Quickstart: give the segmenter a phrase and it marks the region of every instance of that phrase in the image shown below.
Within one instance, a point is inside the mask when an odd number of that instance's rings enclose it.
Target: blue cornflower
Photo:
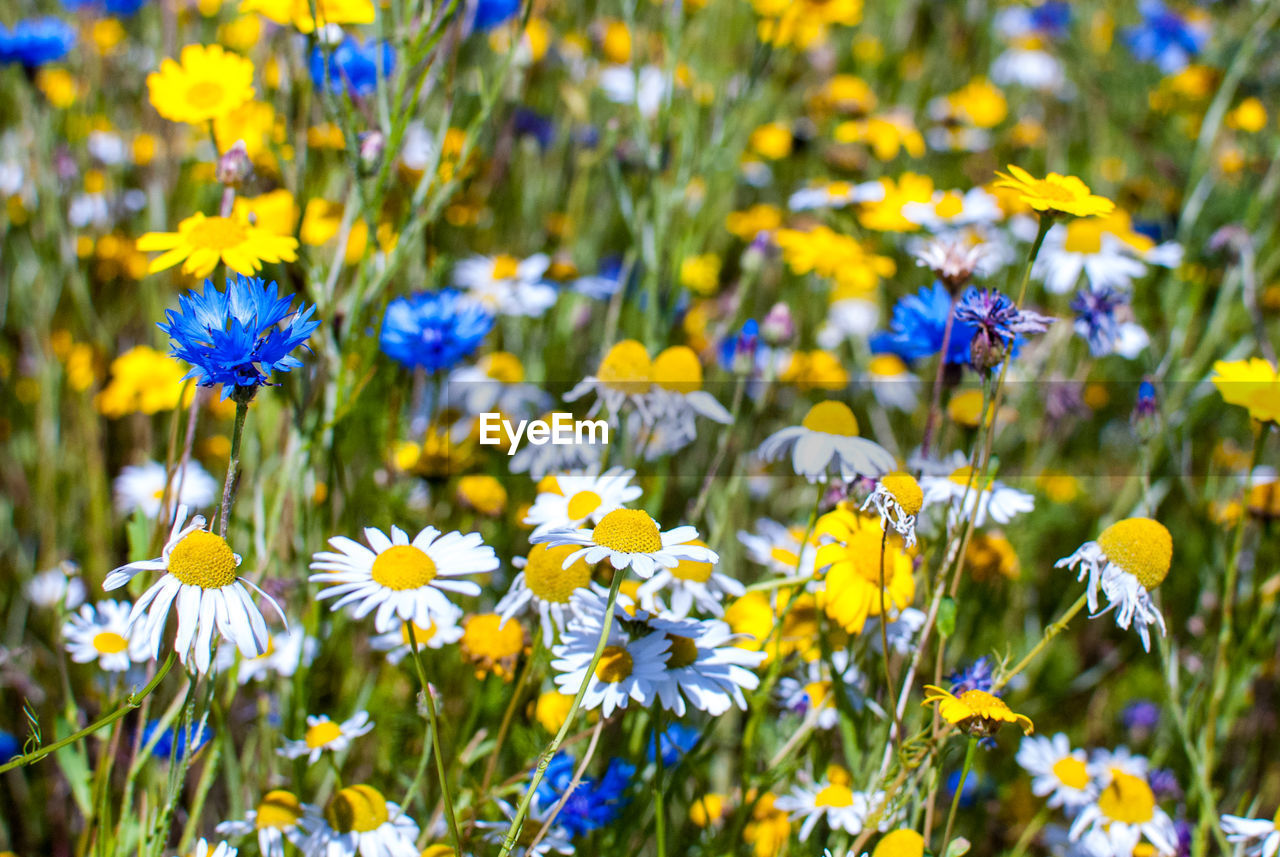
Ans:
[[[1060,38],[1066,35],[1071,16],[1070,5],[1060,0],[1049,0],[1030,9],[1029,19],[1032,27],[1038,34],[1055,38]]]
[[[695,728],[684,725],[678,722],[673,722],[661,735],[662,760],[664,767],[669,768],[675,767],[700,739],[700,732]],[[655,743],[651,735],[648,745],[647,757],[651,761],[655,761]]]
[[[494,325],[494,316],[479,304],[468,300],[457,290],[445,289],[435,292],[424,292],[395,299],[388,305],[380,335],[380,347],[384,353],[408,367],[422,367],[430,371],[451,368],[475,351]]]
[[[195,744],[192,755],[199,752],[210,740],[213,735],[212,728],[205,724],[191,726],[186,728],[178,727],[165,728],[161,734],[152,750],[152,755],[157,758],[170,759],[181,759],[185,752],[186,742],[189,733]],[[156,730],[160,726],[159,721],[151,720],[144,726],[143,741],[144,746],[151,740]]]
[[[1116,317],[1116,311],[1127,304],[1127,297],[1122,293],[1108,286],[1097,289],[1087,288],[1081,290],[1072,301],[1071,308],[1076,315],[1074,325],[1076,333],[1088,342],[1091,353],[1099,357],[1111,354],[1115,349],[1120,333],[1120,327]]]
[[[1142,0],[1139,6],[1143,19],[1141,24],[1123,31],[1122,39],[1136,59],[1145,62],[1154,62],[1164,74],[1174,74],[1184,69],[1205,47],[1209,34],[1207,27],[1200,21],[1182,17],[1168,8],[1161,0]]]
[[[1141,699],[1132,702],[1124,708],[1121,714],[1121,720],[1125,728],[1131,730],[1152,730],[1158,725],[1160,717],[1160,706],[1149,700]]]
[[[1150,418],[1158,412],[1159,407],[1156,386],[1148,379],[1144,378],[1139,385],[1133,415],[1134,419]]]
[[[947,676],[947,680],[952,683],[951,692],[956,695],[972,690],[991,692],[994,679],[992,665],[988,657],[984,656],[979,658],[967,666],[957,670]]]
[[[0,64],[19,63],[28,68],[35,68],[64,57],[74,45],[76,38],[74,28],[54,16],[19,21],[11,31],[0,23]]]
[[[904,296],[894,306],[889,331],[874,334],[869,342],[874,353],[891,353],[906,361],[914,361],[937,354],[941,349],[948,314],[951,310],[951,296],[939,281],[930,286],[920,289],[918,294]],[[946,359],[946,363],[965,364],[969,361],[970,346],[978,328],[964,322],[957,317],[953,323]],[[978,290],[971,288],[964,293],[966,297]]]
[[[171,355],[193,365],[187,376],[197,378],[200,386],[222,385],[222,399],[227,398],[237,388],[248,390],[270,383],[272,371],[287,372],[303,364],[289,353],[302,346],[320,323],[312,318],[316,306],[304,306],[296,311],[292,308],[293,296],[278,297],[278,284],[238,274],[226,281],[226,291],[218,291],[211,280],[206,280],[201,294],[191,292],[179,298],[179,311],[166,310],[167,321],[157,325],[171,337]]]
[[[474,27],[479,30],[485,30],[490,29],[506,21],[514,16],[520,8],[520,0],[478,0],[474,21]]]
[[[133,16],[145,4],[146,0],[62,0],[62,5],[69,10],[92,9],[101,9],[109,15],[121,17]]]
[[[530,137],[536,141],[540,149],[544,150],[551,146],[555,139],[556,127],[552,118],[527,107],[521,106],[516,108],[513,118],[513,129],[516,135]]]
[[[1175,772],[1168,768],[1157,768],[1149,771],[1147,776],[1148,784],[1158,800],[1178,800],[1182,798],[1183,792]]]
[[[309,65],[310,74],[315,86],[327,86],[328,90],[335,93],[347,92],[353,95],[368,95],[375,91],[378,77],[379,53],[381,57],[381,74],[385,79],[394,68],[395,60],[394,51],[389,43],[373,41],[363,44],[354,37],[346,36],[327,58],[327,70],[325,50],[318,46],[312,50]]]
[[[982,779],[976,771],[971,770],[965,780],[958,804],[962,808],[969,808],[976,803],[986,784],[981,781]],[[945,790],[948,800],[954,796],[961,774],[961,770],[954,770],[948,774],[945,784]]]
[[[625,793],[635,772],[634,766],[618,759],[612,759],[600,780],[584,775],[574,789],[557,818],[557,822],[575,837],[600,829],[616,821],[629,801]],[[572,757],[562,752],[553,758],[537,791],[536,796],[542,807],[551,807],[560,801],[572,781],[576,763]]]
[[[719,358],[723,367],[730,371],[742,373],[750,372],[755,368],[757,353],[760,346],[759,337],[759,323],[754,319],[748,319],[743,325],[738,333],[727,336],[720,343]]]
[[[20,753],[21,745],[18,739],[13,735],[4,730],[0,730],[0,762],[7,761]]]
[[[1020,334],[1043,333],[1054,319],[1029,310],[1021,310],[1010,298],[995,290],[979,290],[970,288],[962,297],[955,309],[956,322],[971,325],[976,331],[970,343],[969,362],[978,371],[989,370],[1002,362]]]

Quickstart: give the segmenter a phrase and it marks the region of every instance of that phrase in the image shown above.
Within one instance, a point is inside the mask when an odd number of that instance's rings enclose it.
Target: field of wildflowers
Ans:
[[[1280,61],[1280,0],[965,2],[790,0],[23,0],[0,5],[0,857],[513,857],[550,854],[664,857],[1275,856],[1280,852],[1280,431]]]

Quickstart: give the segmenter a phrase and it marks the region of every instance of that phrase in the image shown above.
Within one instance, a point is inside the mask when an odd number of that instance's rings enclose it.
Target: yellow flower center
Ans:
[[[1037,179],[1027,184],[1027,193],[1051,202],[1072,202],[1081,196],[1068,187],[1053,181],[1042,179]]]
[[[503,624],[499,614],[488,613],[474,615],[465,622],[463,636],[458,643],[465,657],[478,662],[496,664],[515,660],[525,648],[525,630],[518,621],[511,620]]]
[[[901,471],[895,471],[881,478],[882,485],[908,516],[918,514],[923,504],[923,492],[916,479],[908,473]]]
[[[567,556],[577,550],[576,546],[558,546],[550,547],[545,544],[538,544],[530,551],[524,572],[526,585],[533,594],[543,601],[564,604],[568,603],[573,592],[589,585],[591,576],[590,568],[582,559],[577,560],[567,569],[561,568]]]
[[[652,382],[652,363],[643,344],[635,340],[628,339],[620,341],[612,347],[602,360],[596,375],[598,379],[610,388],[629,394],[642,394],[648,392]]]
[[[670,570],[671,575],[677,579],[703,583],[708,582],[713,570],[713,564],[694,560],[680,560],[675,568]],[[693,540],[690,544],[706,547],[708,546],[701,540]]]
[[[404,622],[401,626],[401,635],[404,646],[412,646],[415,640],[420,645],[424,643],[435,635],[436,631],[436,627],[433,622],[425,629],[416,623]],[[413,640],[411,640],[409,632],[411,624],[413,631]]]
[[[963,198],[958,192],[946,192],[942,197],[935,207],[935,212],[938,217],[943,218],[952,218],[962,213],[963,209]]]
[[[1115,771],[1111,782],[1098,798],[1098,806],[1111,821],[1129,824],[1142,824],[1153,819],[1156,802],[1154,794],[1144,779],[1130,774]]]
[[[957,469],[948,477],[950,481],[962,487],[969,486],[971,491],[977,491],[978,487],[973,475],[973,468],[970,466],[964,466]]]
[[[313,749],[324,747],[342,735],[341,727],[336,723],[330,720],[323,720],[308,728],[305,734],[304,739],[308,747]]]
[[[602,504],[602,499],[598,493],[591,491],[582,491],[575,494],[570,498],[567,504],[567,515],[572,520],[581,520],[586,518],[594,512]]]
[[[234,218],[222,217],[209,217],[203,219],[191,228],[189,236],[190,243],[196,247],[214,250],[221,250],[238,246],[247,240],[248,234],[246,226]]]
[[[831,683],[827,681],[820,681],[818,682],[812,682],[805,685],[805,691],[813,707],[822,707],[826,701],[830,693],[831,687]]]
[[[923,857],[924,851],[924,841],[922,835],[911,829],[899,829],[885,835],[876,846],[872,853],[872,857]]]
[[[668,669],[677,669],[689,666],[697,661],[698,653],[696,643],[690,638],[678,635],[668,634],[667,638],[670,644],[670,648],[667,656],[666,665]]]
[[[275,828],[286,828],[294,825],[303,813],[299,800],[295,795],[285,790],[274,790],[267,793],[257,808],[255,820],[256,829]]]
[[[523,365],[517,356],[508,352],[494,352],[485,359],[485,373],[491,379],[511,384],[523,382],[525,375]]]
[[[371,576],[374,581],[387,588],[399,591],[419,588],[428,584],[438,575],[435,563],[426,553],[411,545],[396,545],[379,554],[372,565]]]
[[[857,420],[850,408],[842,402],[834,401],[825,401],[812,407],[802,421],[802,426],[812,431],[842,436],[857,436],[859,432]]]
[[[171,550],[167,570],[184,584],[197,586],[206,589],[218,589],[233,583],[237,577],[235,556],[224,539],[205,530],[196,530],[189,534]]]
[[[219,81],[206,79],[198,81],[189,86],[186,91],[186,100],[189,105],[199,110],[208,110],[218,105],[224,98],[224,87]]]
[[[998,697],[985,691],[975,689],[964,692],[957,699],[973,712],[975,716],[986,718],[999,715],[1010,711],[1009,707]]]
[[[1117,522],[1102,532],[1098,539],[1098,543],[1107,559],[1135,577],[1149,591],[1154,590],[1166,577],[1170,568],[1172,555],[1172,537],[1166,527],[1154,520],[1147,518],[1129,518]]]
[[[847,785],[832,783],[821,790],[815,797],[815,807],[831,807],[835,808],[852,806],[853,800],[853,792]]]
[[[881,377],[895,377],[907,373],[906,364],[897,355],[887,354],[874,356],[868,365],[868,370],[870,374]]]
[[[596,668],[595,674],[598,680],[608,683],[618,683],[629,677],[633,673],[633,658],[624,646],[608,646],[604,650]]]
[[[367,785],[356,785],[342,789],[333,796],[325,808],[324,815],[331,828],[340,833],[361,833],[373,831],[388,821],[389,815],[385,798],[375,789]]]
[[[92,644],[96,651],[102,654],[115,654],[125,651],[128,647],[128,640],[116,632],[104,631],[93,636]]]
[[[652,553],[661,549],[662,545],[659,529],[652,517],[642,510],[617,509],[606,515],[593,530],[592,539],[596,544],[623,553]]]
[[[652,363],[652,377],[655,384],[664,389],[682,393],[694,392],[701,389],[703,376],[701,365],[695,352],[687,346],[673,346],[659,353]]]
[[[1072,756],[1067,756],[1054,763],[1052,770],[1055,776],[1065,785],[1074,789],[1083,789],[1090,783],[1086,763]]]
[[[504,254],[494,258],[492,266],[492,278],[495,280],[503,280],[512,279],[516,277],[518,273],[519,260],[512,256]]]

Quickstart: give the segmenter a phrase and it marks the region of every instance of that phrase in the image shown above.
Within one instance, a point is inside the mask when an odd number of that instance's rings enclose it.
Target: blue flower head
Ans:
[[[189,734],[194,741],[193,755],[198,752],[209,742],[213,735],[212,729],[206,725],[194,725],[188,728],[174,727],[164,729],[152,750],[152,756],[169,760],[182,758],[185,753],[186,741]],[[159,725],[159,721],[152,720],[144,727],[143,738],[143,746],[149,743]]]
[[[311,78],[316,86],[327,86],[328,90],[335,93],[347,92],[354,95],[367,95],[375,91],[379,72],[378,65],[380,60],[382,77],[386,78],[394,68],[395,60],[394,51],[389,43],[373,41],[363,44],[352,36],[346,36],[327,59],[327,80],[325,50],[318,46],[311,53],[309,67]]]
[[[478,0],[474,22],[474,27],[479,30],[488,30],[506,21],[515,15],[520,8],[520,0]]]
[[[979,658],[967,666],[959,669],[947,676],[947,680],[952,683],[951,692],[955,694],[961,694],[970,690],[991,691],[994,679],[991,661],[988,657],[984,656]]]
[[[0,729],[0,763],[6,761],[20,753],[21,745],[18,739],[10,733]]]
[[[951,310],[951,298],[945,287],[936,281],[932,286],[923,288],[915,295],[904,296],[894,306],[889,330],[872,336],[869,342],[874,353],[891,353],[908,362],[926,358],[941,351],[948,314]],[[946,359],[947,363],[968,364],[971,342],[977,332],[977,328],[957,318],[953,323]],[[965,297],[978,292],[971,287],[965,292]]]
[[[1060,38],[1066,36],[1071,16],[1070,4],[1058,0],[1049,0],[1032,8],[1030,12],[1030,23],[1036,32],[1052,38]]]
[[[408,367],[422,367],[430,371],[451,368],[475,351],[494,325],[494,316],[480,305],[467,299],[457,290],[445,289],[437,292],[424,292],[395,299],[388,306],[381,329],[380,346],[384,353]]]
[[[1123,30],[1122,39],[1138,61],[1155,63],[1164,74],[1174,74],[1184,69],[1203,49],[1209,37],[1208,29],[1201,23],[1181,16],[1171,10],[1160,0],[1142,0],[1139,6],[1143,19],[1141,25]]]
[[[665,768],[675,767],[698,742],[700,738],[700,732],[695,728],[684,725],[678,722],[672,722],[661,735],[662,760]],[[651,735],[647,755],[650,761],[655,761],[655,748],[654,741]]]
[[[1110,287],[1104,287],[1097,289],[1087,288],[1080,291],[1072,301],[1070,306],[1075,315],[1074,330],[1087,341],[1092,355],[1098,358],[1113,353],[1120,335],[1120,327],[1116,317],[1116,311],[1129,302],[1124,294]]]
[[[27,68],[36,68],[64,57],[74,46],[76,35],[72,27],[58,18],[45,17],[19,21],[11,31],[0,23],[0,64],[18,63]]]
[[[557,822],[575,837],[600,829],[616,821],[630,800],[624,795],[635,772],[634,766],[618,759],[612,759],[600,780],[585,775],[574,789],[557,818]],[[572,757],[562,752],[553,758],[535,795],[542,807],[551,807],[559,802],[571,784],[576,765]]]
[[[102,9],[107,15],[122,17],[128,17],[134,15],[145,4],[146,0],[62,0],[62,5],[70,10],[90,9],[88,10]]]
[[[276,282],[266,283],[260,278],[238,275],[226,281],[226,291],[218,291],[211,280],[206,280],[202,294],[192,292],[179,298],[179,311],[166,310],[167,321],[158,324],[171,338],[171,355],[186,361],[193,367],[186,377],[196,377],[200,386],[222,385],[222,399],[227,398],[237,388],[252,388],[269,384],[272,371],[287,372],[303,364],[290,353],[306,341],[320,323],[312,318],[315,306],[304,306],[296,311],[292,308],[293,296],[279,297]]]

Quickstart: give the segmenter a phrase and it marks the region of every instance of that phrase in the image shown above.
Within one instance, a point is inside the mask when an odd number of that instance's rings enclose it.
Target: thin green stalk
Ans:
[[[413,622],[406,622],[406,628],[426,703],[429,724],[432,736],[432,750],[434,757],[442,794],[442,799],[455,853],[461,854],[461,840],[448,783],[447,773],[441,749],[439,724],[434,699],[434,695],[427,677],[420,648],[417,642]]]
[[[896,705],[897,695],[891,669],[887,631],[888,617],[885,590],[886,583],[885,568],[888,535],[890,529],[885,525],[880,550],[879,573],[879,586],[880,618],[879,625],[882,653],[882,658],[887,690],[887,702],[890,707],[893,730],[891,734],[897,735],[899,744],[901,744],[901,729]]]
[[[943,838],[943,847],[938,853],[946,856],[950,845],[956,816],[966,780],[972,765],[979,738],[975,735],[969,737],[968,743],[960,777],[955,790],[948,815]]]
[[[1048,644],[1055,637],[1065,629],[1072,618],[1084,608],[1087,602],[1087,593],[1082,593],[1072,605],[1064,613],[1060,619],[1046,627],[1043,636],[1031,650],[1008,672],[1000,676],[993,684],[993,691],[998,691],[1006,685],[1010,680],[1023,671]]]
[[[219,516],[219,535],[225,539],[228,531],[230,514],[236,490],[236,484],[238,479],[239,459],[242,437],[249,406],[255,388],[247,388],[251,391],[247,394],[240,393],[243,388],[238,387],[233,395],[236,402],[236,409],[229,461],[225,478]]]

